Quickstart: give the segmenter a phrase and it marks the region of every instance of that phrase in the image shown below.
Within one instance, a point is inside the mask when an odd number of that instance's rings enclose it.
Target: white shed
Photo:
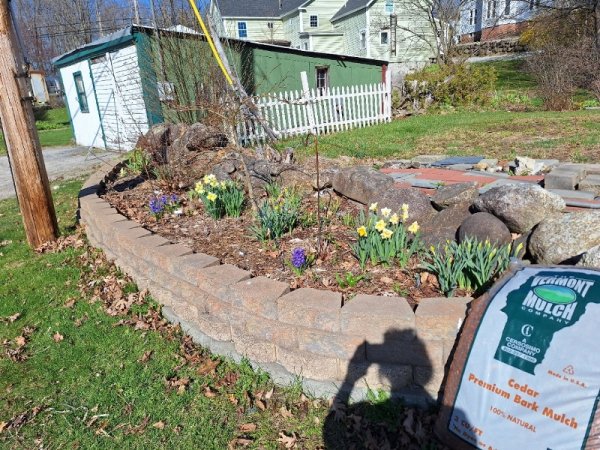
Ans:
[[[52,61],[59,70],[64,88],[65,100],[73,126],[76,143],[79,145],[123,151],[131,150],[141,135],[148,131],[153,122],[149,116],[144,96],[144,89],[139,62],[138,47],[132,27],[128,27],[56,58]]]

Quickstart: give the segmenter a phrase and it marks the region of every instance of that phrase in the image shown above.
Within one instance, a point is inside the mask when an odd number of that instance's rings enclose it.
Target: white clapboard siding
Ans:
[[[96,59],[92,61],[92,70],[104,134],[108,148],[122,150],[129,150],[134,147],[140,135],[148,132],[148,120],[144,101],[138,60],[135,46],[130,46]]]
[[[309,134],[324,134],[391,121],[391,82],[378,84],[343,87],[336,87],[324,90],[310,89],[306,88],[301,91],[292,91],[278,94],[255,97],[254,101],[266,123],[271,127],[280,138]],[[262,126],[256,120],[240,120],[237,131],[240,142],[244,145],[251,145],[264,142],[267,136]]]

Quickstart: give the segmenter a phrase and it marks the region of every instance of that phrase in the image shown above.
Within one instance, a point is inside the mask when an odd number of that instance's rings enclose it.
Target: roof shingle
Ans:
[[[216,3],[220,11],[222,17],[280,17],[290,12],[308,2],[308,0],[221,0],[217,0]]]

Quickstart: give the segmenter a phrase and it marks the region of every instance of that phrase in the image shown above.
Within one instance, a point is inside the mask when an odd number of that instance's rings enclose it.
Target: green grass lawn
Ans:
[[[373,159],[408,158],[421,154],[480,155],[502,159],[512,159],[518,155],[540,158],[554,158],[579,162],[600,162],[600,111],[546,112],[541,111],[527,112],[488,111],[484,112],[457,112],[445,114],[432,114],[415,116],[383,124],[319,137],[319,147],[321,155],[332,158],[344,155],[358,158]],[[301,139],[292,139],[280,145],[296,147],[301,156],[312,155],[313,146],[305,147]]]
[[[38,130],[39,137],[42,147],[48,147],[65,146],[70,145],[73,141],[73,135],[68,116],[67,110],[63,107],[36,113],[36,127]],[[0,155],[6,154],[6,148],[2,132],[0,130]]]

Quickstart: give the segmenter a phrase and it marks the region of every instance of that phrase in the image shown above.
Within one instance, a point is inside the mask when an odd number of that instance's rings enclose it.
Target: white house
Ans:
[[[250,3],[238,0],[211,0],[211,13],[220,23],[220,34],[225,37],[260,41],[275,42],[303,50],[379,59],[389,61],[389,69],[393,76],[421,67],[431,61],[434,56],[435,37],[427,18],[410,0],[255,0]]]
[[[529,21],[544,8],[544,0],[468,0],[461,5],[460,24],[460,42],[484,41],[517,36],[525,29]]]

